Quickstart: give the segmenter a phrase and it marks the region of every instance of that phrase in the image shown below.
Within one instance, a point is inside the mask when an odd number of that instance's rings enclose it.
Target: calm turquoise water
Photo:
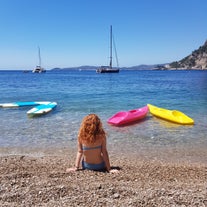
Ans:
[[[20,101],[55,101],[59,104],[54,111],[44,116],[32,119],[27,117],[26,112],[31,108],[26,108],[8,109],[0,108],[0,148],[25,147],[41,148],[56,147],[75,147],[77,134],[82,118],[89,113],[95,113],[99,115],[103,122],[104,127],[108,134],[108,141],[112,149],[119,148],[130,150],[140,148],[157,147],[161,148],[172,147],[207,147],[207,71],[122,71],[118,74],[96,74],[95,71],[48,71],[44,74],[23,73],[19,71],[0,71],[0,103],[4,103]],[[110,126],[106,123],[107,119],[115,113],[121,110],[128,110],[141,107],[149,103],[165,108],[180,110],[195,120],[195,126],[182,126],[167,122],[153,117],[149,114],[145,120],[136,124],[119,128]]]

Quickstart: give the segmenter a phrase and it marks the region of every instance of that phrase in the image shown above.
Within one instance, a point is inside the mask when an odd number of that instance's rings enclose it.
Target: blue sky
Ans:
[[[109,31],[110,25],[113,25],[113,30],[120,67],[144,64],[155,64],[166,63],[179,60],[188,55],[194,50],[203,45],[207,38],[207,0],[106,0],[102,1],[96,0],[0,0],[0,69],[33,69],[38,63],[38,45],[41,49],[42,63],[43,68],[50,69],[56,67],[72,67],[84,65],[107,65],[109,61]]]

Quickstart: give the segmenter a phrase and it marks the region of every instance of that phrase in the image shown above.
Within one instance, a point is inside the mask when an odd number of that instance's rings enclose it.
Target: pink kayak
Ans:
[[[144,118],[147,114],[149,109],[148,110],[148,106],[144,106],[144,107],[128,111],[121,111],[117,113],[110,118],[109,118],[107,122],[110,124],[117,126],[128,124],[132,122],[134,122]]]

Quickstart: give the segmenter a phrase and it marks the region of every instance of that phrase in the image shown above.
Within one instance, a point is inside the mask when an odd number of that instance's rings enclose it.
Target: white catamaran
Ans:
[[[110,26],[110,61],[109,66],[102,66],[95,71],[98,73],[119,73],[118,62],[117,56],[116,54],[117,64],[117,68],[113,68],[112,65],[112,45],[113,41],[112,30],[112,26]],[[115,51],[116,53],[116,50]]]
[[[35,66],[37,67],[33,69],[32,72],[35,73],[43,73],[47,71],[42,67],[41,66],[41,58],[40,49],[38,46],[38,55],[39,61],[39,65]]]

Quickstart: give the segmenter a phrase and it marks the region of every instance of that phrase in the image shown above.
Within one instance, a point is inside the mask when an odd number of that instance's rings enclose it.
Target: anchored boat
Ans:
[[[40,49],[38,46],[38,52],[39,64],[40,65],[36,66],[36,68],[31,71],[34,73],[45,73],[46,71],[41,65],[41,58]]]
[[[116,54],[117,64],[117,68],[113,68],[112,65],[112,45],[113,41],[112,30],[112,26],[110,26],[110,61],[109,66],[102,66],[95,71],[98,73],[119,73],[118,62],[117,54]],[[116,50],[114,51],[116,52]]]

